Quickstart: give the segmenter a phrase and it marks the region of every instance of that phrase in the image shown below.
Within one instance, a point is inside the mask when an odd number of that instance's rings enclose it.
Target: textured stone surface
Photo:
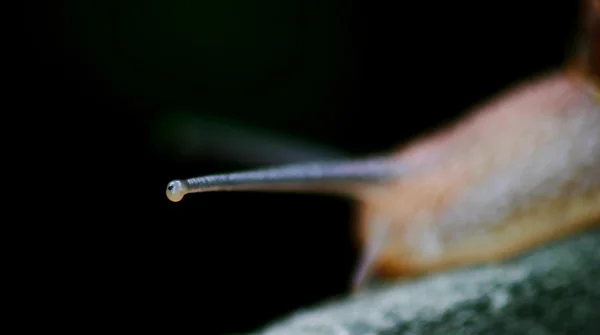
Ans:
[[[402,284],[389,284],[368,290],[355,296],[322,304],[312,309],[300,311],[251,335],[367,335],[426,334],[430,335],[467,334],[600,334],[600,228],[548,245],[533,252],[503,264],[488,265],[445,273]]]

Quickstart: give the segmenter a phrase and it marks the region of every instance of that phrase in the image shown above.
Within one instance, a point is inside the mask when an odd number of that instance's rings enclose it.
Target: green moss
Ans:
[[[593,231],[551,244],[504,264],[481,266],[440,274],[404,284],[388,284],[342,300],[329,302],[311,310],[301,311],[252,335],[305,335],[364,334],[383,335],[416,334],[438,335],[459,334],[463,335],[504,334],[597,334],[600,324],[600,228]]]

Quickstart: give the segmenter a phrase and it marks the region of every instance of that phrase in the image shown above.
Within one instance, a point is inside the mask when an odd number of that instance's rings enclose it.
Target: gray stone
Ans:
[[[600,334],[600,228],[547,245],[520,257],[504,263],[473,267],[440,274],[405,283],[385,284],[367,290],[357,295],[325,303],[312,309],[302,310],[251,335],[394,335],[508,334],[512,335],[521,334]]]

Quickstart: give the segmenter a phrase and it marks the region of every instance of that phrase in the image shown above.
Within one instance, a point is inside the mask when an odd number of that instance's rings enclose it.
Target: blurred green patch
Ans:
[[[162,115],[152,127],[152,142],[157,150],[174,158],[201,159],[217,159],[222,161],[237,162],[244,165],[263,164],[282,164],[302,161],[317,160],[328,160],[345,158],[346,154],[339,150],[294,136],[214,116],[202,115],[193,112],[181,110]]]
[[[339,74],[353,57],[348,55],[344,28],[341,21],[343,10],[326,1],[226,0],[213,1],[163,0],[129,1],[125,0],[73,1],[66,3],[71,32],[91,69],[118,92],[176,106],[196,108],[201,114],[204,110],[238,118],[255,118],[265,114],[275,124],[295,114],[320,113],[323,100],[339,78]]]

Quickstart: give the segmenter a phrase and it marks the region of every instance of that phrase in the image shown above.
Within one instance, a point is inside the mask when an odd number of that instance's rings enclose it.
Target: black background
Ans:
[[[210,22],[203,21],[225,11],[205,2],[196,6],[187,0],[146,2],[120,1],[89,2],[86,8],[76,1],[57,1],[29,12],[24,18],[26,53],[21,80],[27,96],[21,102],[23,116],[61,141],[61,150],[71,163],[66,164],[45,136],[38,138],[36,166],[54,166],[71,178],[57,185],[69,194],[57,210],[65,221],[74,221],[63,231],[81,247],[67,251],[78,260],[67,263],[70,270],[82,271],[66,282],[82,286],[80,301],[102,305],[106,320],[127,319],[158,329],[188,328],[207,335],[250,331],[297,309],[348,293],[348,285],[358,253],[352,236],[353,202],[341,198],[298,194],[214,193],[189,196],[178,204],[167,201],[164,191],[168,180],[245,168],[232,162],[185,156],[165,149],[155,135],[161,126],[159,119],[179,110],[217,116],[334,146],[357,156],[386,150],[455,119],[475,104],[517,81],[562,65],[570,55],[577,27],[578,4],[574,1],[432,2],[322,1],[291,1],[284,6],[275,1],[254,1],[251,9],[242,0],[222,2],[239,10],[226,21],[218,17]],[[245,25],[198,46],[192,42],[208,36],[202,30],[225,29],[243,18]],[[32,206],[52,200],[45,194],[28,198]],[[252,36],[243,31],[253,24],[265,25]],[[244,49],[226,48],[228,39],[236,40]],[[159,39],[150,38],[155,31],[167,32]],[[150,3],[169,10],[148,10]],[[260,34],[285,31],[267,38]]]

